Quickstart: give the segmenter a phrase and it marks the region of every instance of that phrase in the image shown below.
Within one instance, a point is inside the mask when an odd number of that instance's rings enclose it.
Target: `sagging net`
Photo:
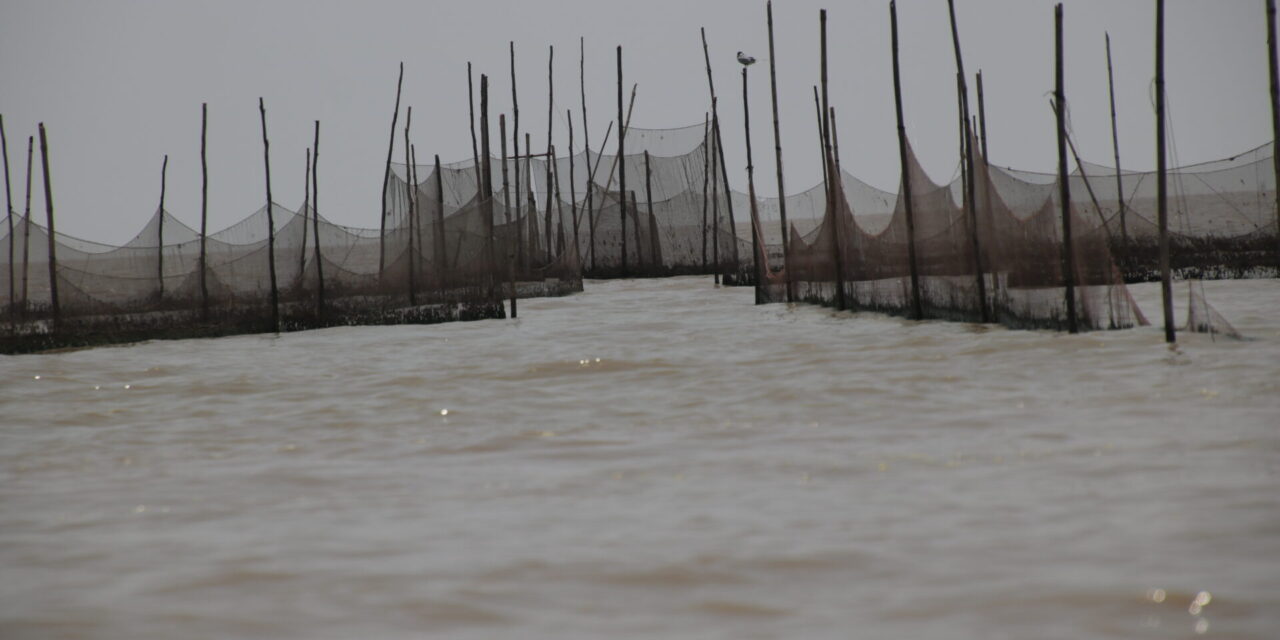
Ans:
[[[824,197],[809,196],[806,202],[821,203],[825,211],[821,222],[806,234],[793,224],[787,239],[787,264],[778,263],[779,252],[765,247],[757,258],[768,265],[760,297],[765,300],[786,300],[788,287],[794,299],[854,309],[873,310],[904,315],[967,321],[990,321],[1021,328],[1066,329],[1068,320],[1060,206],[1055,185],[1005,180],[997,187],[999,169],[988,168],[979,156],[973,176],[973,207],[966,204],[961,180],[945,186],[931,182],[907,144],[912,229],[908,228],[907,198],[889,196],[855,180],[840,180],[831,185],[831,207]],[[1121,328],[1145,323],[1111,257],[1106,227],[1091,221],[1072,204],[1074,298],[1079,329]],[[915,265],[914,284],[912,276],[912,246]],[[866,216],[853,207],[866,207]]]
[[[520,265],[510,259],[522,220],[511,215],[498,196],[490,200],[478,194],[475,170],[431,169],[410,188],[402,164],[388,184],[385,227],[364,229],[333,224],[307,204],[295,211],[278,204],[259,210],[230,227],[204,237],[165,211],[157,211],[133,239],[121,246],[99,244],[58,233],[51,243],[46,227],[22,215],[14,218],[12,244],[6,226],[0,237],[0,282],[13,282],[4,311],[3,352],[163,337],[185,337],[296,329],[336,325],[420,323],[504,317],[503,299],[512,296],[556,295],[581,290],[580,269],[572,253],[547,259],[537,257]]]

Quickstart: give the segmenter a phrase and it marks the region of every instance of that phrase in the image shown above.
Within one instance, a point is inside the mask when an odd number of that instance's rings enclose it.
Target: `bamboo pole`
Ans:
[[[439,156],[437,153],[434,157],[434,169],[436,184],[436,203],[435,237],[433,248],[435,256],[435,266],[439,283],[439,287],[442,291],[448,289],[448,271],[447,248],[445,233],[443,191],[442,173]]]
[[[836,200],[837,186],[842,178],[833,163],[833,157],[828,90],[828,67],[826,27],[827,19],[826,9],[821,9],[820,14],[820,53],[821,115],[824,139],[824,162],[827,166],[828,183],[826,195],[827,206],[833,226],[832,233],[832,249],[834,261],[836,309],[846,309],[843,275],[843,259],[841,243],[841,237],[843,233],[843,218],[840,214]]]
[[[650,155],[647,149],[644,151],[645,167],[645,179],[646,197],[649,221],[651,227],[653,222],[653,205],[651,176]],[[651,228],[649,262],[651,268],[657,267],[657,253],[654,249],[653,243],[658,239],[652,234],[652,228]],[[637,234],[637,250],[639,247],[639,234]],[[638,220],[638,210],[636,210],[636,215]],[[640,253],[639,249],[636,253]]]
[[[38,124],[42,161],[42,169],[46,210],[49,279],[53,330],[57,331],[61,322],[57,283],[56,246],[56,234],[54,222],[54,207],[52,198],[51,179],[49,167],[47,137],[43,122]]]
[[[717,173],[719,162],[717,132],[713,126],[711,130],[711,142],[710,155],[711,169],[710,173],[711,177],[712,229],[712,247],[713,281],[715,285],[721,284],[721,266],[719,254],[719,181]],[[716,99],[712,98],[713,114]]]
[[[589,250],[590,254],[590,265],[593,272],[596,266],[595,261],[593,199],[593,186],[592,178],[595,172],[591,170],[590,156],[589,123],[587,116],[587,105],[585,91],[585,38],[580,36],[580,80],[583,134],[584,140],[584,157],[588,164],[588,173],[583,214],[587,216],[590,242]]]
[[[6,204],[6,219],[8,230],[7,236],[8,244],[8,262],[9,308],[11,315],[16,308],[14,266],[14,226],[13,222],[14,210],[12,204],[10,181],[10,172],[7,139],[3,123],[3,115],[0,113],[0,148],[2,146]]]
[[[1062,248],[1063,276],[1068,327],[1069,333],[1078,333],[1075,299],[1075,269],[1071,222],[1071,205],[1068,175],[1065,115],[1063,39],[1063,9],[1060,3],[1055,6],[1055,109],[1057,129],[1058,155],[1058,177],[1060,188],[1063,242]]]
[[[769,0],[766,4],[769,50],[771,90],[775,149],[781,236],[783,251],[784,272],[786,276],[786,302],[794,302],[794,293],[789,266],[789,242],[786,207],[786,192],[784,181],[783,161],[780,131],[776,75],[776,58],[773,25],[772,2]]]
[[[505,114],[499,114],[499,134],[502,165],[503,203],[504,217],[508,234],[512,232],[510,205],[508,165],[508,152],[506,138],[506,121]],[[514,276],[514,247],[509,244],[510,248],[506,253],[510,294],[510,312],[513,319],[517,317],[517,293]],[[519,244],[518,239],[515,244]]]
[[[399,67],[399,74],[393,118],[391,125],[390,137],[384,174],[384,179],[382,187],[382,205],[380,217],[379,256],[379,281],[381,282],[385,268],[385,255],[386,221],[389,214],[387,203],[387,195],[391,174],[391,162],[393,154],[396,131],[404,72],[404,66],[402,61]]]
[[[1105,37],[1111,122],[1111,132],[1112,132],[1118,207],[1123,250],[1127,259],[1128,251],[1128,238],[1126,220],[1126,207],[1121,168],[1118,141],[1118,133],[1111,51],[1109,33],[1104,33]],[[1280,176],[1280,165],[1277,165],[1277,175]],[[1277,130],[1280,130],[1280,122],[1277,122]]]
[[[159,208],[159,212],[157,218],[157,281],[158,285],[157,294],[157,300],[163,299],[164,293],[164,273],[163,260],[164,242],[163,225],[165,217],[165,202],[168,155],[166,154],[163,159],[161,181],[161,188]]]
[[[275,261],[275,238],[273,204],[271,188],[269,157],[269,142],[267,136],[265,101],[260,96],[260,111],[263,137],[265,177],[266,181],[268,240],[268,260],[270,287],[271,318],[270,325],[272,332],[279,332],[280,327],[279,306],[279,294]]]
[[[311,204],[311,213],[313,217],[312,231],[314,236],[314,260],[316,265],[317,285],[317,303],[316,312],[318,318],[323,316],[325,303],[325,289],[322,256],[320,242],[318,196],[318,172],[320,121],[316,120],[315,125],[311,171],[311,187],[312,191]]]
[[[557,256],[562,257],[565,253],[565,249],[566,241],[564,229],[563,202],[561,188],[561,183],[558,164],[555,160],[554,145],[553,145],[549,154],[549,160],[548,164],[552,167],[554,188],[554,200],[556,207],[556,224]]]
[[[486,240],[488,294],[486,299],[501,302],[501,293],[497,284],[500,280],[497,271],[495,244],[495,232],[493,204],[493,189],[489,119],[488,76],[481,73],[480,83],[481,107],[481,143],[484,204],[484,213]]]
[[[413,149],[410,143],[410,132],[412,113],[412,105],[408,105],[406,112],[406,124],[404,130],[404,148],[406,172],[405,180],[406,186],[406,201],[404,225],[407,225],[407,250],[406,254],[408,294],[410,306],[416,306],[416,284],[414,263],[413,230],[412,222],[414,215],[415,201],[414,192],[415,180],[413,174],[414,164],[412,158]]]
[[[311,183],[311,149],[309,146],[305,151],[304,190],[304,200],[302,208],[302,214],[304,226],[302,236],[303,245],[299,253],[299,261],[298,286],[299,290],[303,289],[305,284],[305,272],[307,232],[307,221],[309,217],[310,205]]]
[[[554,82],[553,80],[554,46],[549,44],[548,71],[548,109],[547,146],[549,153],[552,146],[553,122],[554,98]]]
[[[472,65],[469,60],[467,64],[469,109],[469,124],[473,154],[473,164],[476,175],[477,190],[479,190],[482,179],[481,175],[480,160],[478,154],[477,141],[475,127],[474,94],[472,75]]]
[[[554,156],[552,147],[548,145],[546,155],[545,173],[546,183],[544,229],[545,249],[547,263],[551,261],[553,255],[552,246],[552,231],[553,227],[552,212],[554,203],[553,166]]]
[[[1104,214],[1095,192],[1092,188],[1090,179],[1085,170],[1082,159],[1079,155],[1072,136],[1070,132],[1065,133],[1065,140],[1068,148],[1074,160],[1081,179],[1098,216],[1103,230],[1109,241],[1113,238],[1110,231],[1109,224]],[[1051,107],[1057,114],[1057,105],[1051,102]]]
[[[753,270],[755,278],[755,300],[757,305],[765,302],[763,291],[764,281],[764,270],[767,266],[762,259],[761,252],[764,246],[760,237],[761,227],[758,215],[754,185],[752,152],[750,132],[750,123],[748,89],[748,67],[743,65],[742,76],[744,123],[744,134],[746,150],[747,167],[749,212],[751,217],[752,254]]]
[[[579,212],[576,201],[575,167],[573,145],[574,139],[572,121],[572,110],[566,110],[569,140],[568,145],[568,153],[570,173],[570,192],[571,218],[573,229],[573,252],[575,257],[580,255],[579,224]]]
[[[979,126],[977,128],[979,135],[981,152],[983,159],[984,165],[989,165],[989,159],[987,141],[987,128],[985,114],[985,105],[982,75],[982,71],[978,70],[976,77],[977,89]]]
[[[1280,139],[1280,65],[1277,60],[1276,15],[1275,0],[1267,0],[1266,5],[1268,42],[1269,92],[1273,131],[1273,166],[1274,170],[1276,198],[1275,211],[1276,218],[1277,266],[1280,270],[1280,155],[1276,154],[1274,149],[1275,145],[1274,140]]]
[[[821,167],[822,165],[824,192],[825,194],[829,184],[828,168],[825,151],[825,143],[826,137],[823,114],[821,106],[819,93],[817,85],[813,85],[813,90],[817,129],[819,136],[819,142],[818,149],[822,158]]]
[[[710,119],[709,112],[704,112],[704,131],[703,144],[704,166],[702,192],[702,220],[701,229],[702,233],[701,262],[703,273],[707,268],[707,235],[708,231],[707,224],[708,198],[707,190],[709,179],[710,156],[709,135],[709,123]]]
[[[416,286],[419,281],[421,242],[417,232],[419,212],[418,203],[419,199],[417,190],[418,180],[416,156],[416,145],[408,144],[409,154],[409,189],[411,193],[408,226],[408,265],[411,282]]]
[[[201,296],[201,319],[207,322],[209,318],[209,306],[207,280],[207,250],[206,246],[207,236],[208,186],[207,141],[207,103],[202,103],[201,154],[202,183],[201,202],[201,225],[200,232],[199,281]]]
[[[516,223],[516,259],[522,269],[527,267],[525,248],[525,231],[527,224],[527,216],[521,216],[524,208],[520,164],[519,116],[515,65],[514,42],[509,41],[513,121],[512,136],[512,153],[515,159],[514,176],[514,200]],[[526,148],[526,153],[532,150]]]
[[[624,123],[624,127],[620,131],[618,137],[618,150],[616,162],[620,169],[619,174],[620,213],[621,227],[621,273],[623,277],[627,276],[626,209],[626,195],[625,150],[625,137],[627,120],[624,120],[623,107],[623,75],[622,48],[619,44],[616,49],[617,61],[617,96],[618,122]]]
[[[730,227],[730,232],[733,239],[732,246],[735,280],[739,274],[740,270],[740,264],[738,252],[738,241],[736,233],[736,224],[734,218],[732,200],[722,143],[723,139],[719,126],[717,101],[715,91],[707,41],[704,28],[701,28],[701,34],[704,56],[709,88],[712,100],[712,125],[715,132],[716,149],[725,190],[725,196],[726,213]],[[717,235],[716,244],[720,241]],[[721,266],[717,262],[717,267]]]
[[[31,188],[34,147],[34,136],[28,136],[28,145],[24,217],[23,254],[23,275],[21,299],[22,303],[22,315],[26,314],[29,302],[28,294],[29,272],[29,254],[31,218]]]
[[[533,191],[533,181],[531,160],[533,154],[526,154],[525,173],[526,183],[528,187],[527,215],[529,228],[528,239],[529,247],[526,255],[531,260],[536,259],[536,252],[538,232],[536,214],[536,203]],[[525,151],[531,151],[531,135],[526,131],[525,136]]]
[[[979,238],[977,205],[974,198],[975,186],[975,169],[972,148],[970,141],[970,109],[954,5],[954,0],[948,0],[952,37],[958,75],[958,87],[961,121],[961,144],[964,151],[961,160],[965,169],[964,185],[965,203],[969,214],[970,230],[970,242],[973,255],[973,266],[975,273],[976,294],[981,321],[985,323],[991,321],[987,303],[984,269]]]
[[[899,57],[899,47],[896,8],[896,3],[891,0],[890,7],[892,62],[894,81],[895,105],[901,167],[901,195],[904,207],[907,237],[912,311],[912,317],[917,320],[923,319],[923,312],[920,294],[915,232],[914,213],[910,176],[910,167],[903,109]]]
[[[1161,285],[1166,342],[1172,344],[1176,342],[1176,334],[1173,315],[1168,230],[1166,145],[1165,137],[1164,72],[1164,0],[1156,0],[1156,11],[1155,102],[1157,121],[1157,193],[1159,260],[1161,276]]]

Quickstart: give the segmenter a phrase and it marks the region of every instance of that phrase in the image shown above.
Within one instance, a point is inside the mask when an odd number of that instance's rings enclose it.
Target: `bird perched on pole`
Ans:
[[[737,59],[741,64],[745,66],[749,66],[755,63],[756,59],[753,57],[745,55],[742,51],[737,51]]]

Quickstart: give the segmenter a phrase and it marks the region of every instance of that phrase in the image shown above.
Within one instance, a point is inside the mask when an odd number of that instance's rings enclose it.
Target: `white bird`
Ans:
[[[749,66],[755,63],[756,59],[753,57],[745,55],[742,51],[737,51],[737,59],[741,64],[745,66]]]

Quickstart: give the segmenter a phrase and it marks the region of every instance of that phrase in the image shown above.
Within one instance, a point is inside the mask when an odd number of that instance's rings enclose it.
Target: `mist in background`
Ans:
[[[548,45],[555,46],[555,100],[551,125],[558,154],[568,149],[566,111],[573,112],[576,151],[583,147],[579,77],[579,37],[586,38],[585,85],[592,148],[613,153],[617,139],[601,139],[617,112],[616,45],[623,45],[625,94],[638,83],[633,127],[662,128],[701,123],[710,105],[699,27],[707,28],[732,186],[745,191],[741,69],[734,56],[739,49],[759,59],[749,72],[757,194],[776,195],[764,2],[604,1],[343,2],[31,1],[0,2],[0,107],[8,136],[14,207],[21,214],[27,138],[42,121],[47,126],[58,231],[87,239],[118,244],[132,238],[158,207],[162,157],[170,154],[166,209],[194,227],[200,216],[200,104],[209,103],[210,231],[221,229],[263,206],[265,195],[258,96],[267,102],[274,199],[294,209],[303,201],[305,149],[311,144],[314,120],[321,120],[320,214],[340,224],[376,228],[399,62],[406,64],[402,107],[414,106],[412,137],[422,164],[438,153],[444,162],[470,159],[466,63],[473,62],[478,103],[480,74],[490,75],[491,134],[497,154],[497,114],[512,112],[508,41],[515,41],[521,131],[531,133],[536,152],[546,144]],[[896,192],[899,168],[891,70],[888,2],[828,3],[780,0],[774,7],[782,138],[788,192],[799,191],[822,181],[812,88],[819,80],[818,9],[827,6],[831,104],[836,108],[843,169],[880,188]],[[1271,140],[1264,3],[1169,1],[1166,10],[1166,67],[1173,163],[1188,164],[1230,156]],[[957,15],[975,114],[975,72],[983,71],[991,163],[1047,172],[1056,170],[1055,126],[1048,99],[1053,86],[1053,3],[1046,0],[960,0]],[[1111,33],[1122,165],[1137,170],[1154,169],[1154,2],[1065,1],[1066,92],[1074,137],[1084,159],[1109,165],[1113,162],[1103,33]],[[935,182],[947,181],[958,169],[956,70],[945,0],[903,0],[898,6],[906,125],[913,147]],[[37,147],[31,210],[44,222]]]

